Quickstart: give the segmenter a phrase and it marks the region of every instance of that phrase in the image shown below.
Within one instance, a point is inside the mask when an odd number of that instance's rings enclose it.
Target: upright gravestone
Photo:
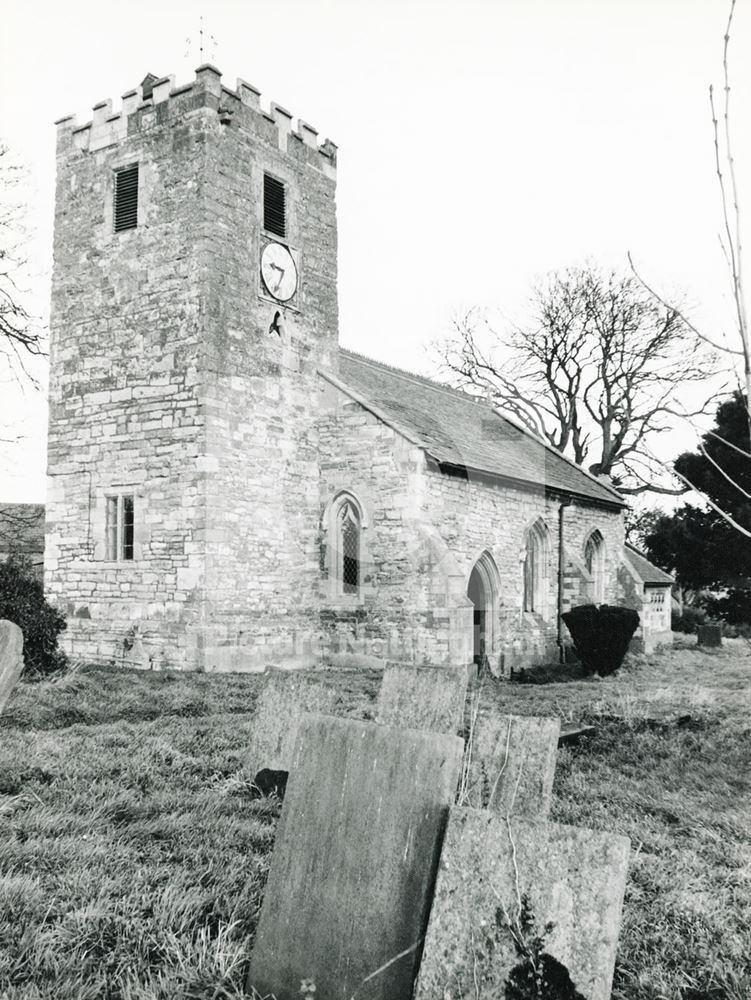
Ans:
[[[550,809],[560,724],[557,718],[502,715],[491,706],[473,716],[466,748],[459,804],[479,808],[489,808],[504,815],[511,815],[533,819],[546,819]]]
[[[557,995],[572,1000],[606,1000],[610,997],[629,854],[628,838],[573,827],[503,818],[488,811],[454,807],[451,813],[440,863],[415,1000],[457,1000],[478,995],[501,998],[510,984],[518,988],[515,996]],[[527,993],[521,987],[537,974],[549,984],[549,994]]]
[[[299,1000],[301,980],[315,982],[316,996],[331,1000],[411,1000],[413,983],[431,900],[436,867],[449,804],[454,800],[463,747],[459,737],[312,715],[301,723],[251,960],[248,982],[262,996],[273,994],[278,1000]]]
[[[698,646],[707,647],[722,647],[722,624],[710,624],[708,625],[701,625],[697,626],[697,642]]]
[[[259,697],[253,719],[247,765],[248,773],[255,777],[261,770],[289,772],[300,720],[307,713],[333,714],[338,695],[336,690],[299,675],[278,673],[269,675]]]
[[[24,663],[23,656],[23,634],[21,628],[14,623],[3,619],[0,623],[0,712],[1,714],[22,672]]]
[[[468,678],[466,669],[447,667],[420,667],[396,664],[386,667],[377,701],[376,720],[382,724],[455,735],[462,726]]]

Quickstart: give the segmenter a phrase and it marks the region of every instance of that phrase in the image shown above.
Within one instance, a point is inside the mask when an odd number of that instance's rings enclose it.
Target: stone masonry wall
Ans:
[[[286,113],[277,108],[271,117],[222,89],[217,98],[233,115],[230,125],[215,125],[220,134],[210,148],[207,167],[208,207],[212,222],[207,244],[211,258],[209,292],[212,308],[207,332],[206,397],[211,474],[207,496],[208,540],[206,556],[206,594],[205,664],[207,669],[261,669],[268,663],[312,660],[311,646],[317,636],[319,570],[316,543],[318,505],[317,366],[336,369],[338,337],[334,168],[312,140],[309,126],[293,134]],[[266,239],[279,239],[263,232],[263,173],[284,181],[286,193],[287,236],[282,240],[296,255],[299,291],[287,306],[272,300],[261,283],[259,253]],[[270,329],[278,313],[278,331]]]
[[[309,411],[316,364],[333,365],[336,342],[335,146],[318,147],[315,130],[301,121],[294,132],[289,114],[277,106],[262,112],[257,90],[239,80],[236,93],[221,86],[220,73],[208,66],[197,71],[195,83],[175,89],[171,77],[156,82],[151,100],[141,101],[140,89],[124,96],[122,113],[113,115],[110,101],[95,106],[93,122],[79,128],[71,118],[58,122],[58,162],[52,312],[46,585],[49,596],[69,611],[68,650],[79,656],[158,666],[218,669],[265,662],[282,642],[290,607],[309,617],[318,592],[313,534],[317,507],[314,423]],[[280,333],[269,331],[277,306],[264,296],[259,276],[263,171],[268,168],[288,184],[290,239],[300,270],[300,290],[290,308],[281,308]],[[135,559],[118,562],[105,561],[105,510],[107,494],[135,495]],[[137,162],[139,166],[138,227],[113,233],[114,170]],[[249,651],[247,636],[263,636]]]
[[[432,466],[417,442],[391,428],[336,386],[337,344],[335,177],[336,148],[278,106],[262,111],[257,90],[242,81],[230,92],[213,66],[204,66],[189,86],[175,89],[171,77],[158,80],[148,101],[137,90],[125,95],[119,115],[103,101],[85,127],[65,118],[59,122],[53,282],[45,583],[49,597],[69,612],[68,649],[75,655],[145,666],[215,670],[262,669],[269,664],[301,665],[336,656],[438,663],[468,663],[472,656],[472,606],[466,591],[472,567],[483,552],[497,566],[499,593],[491,660],[494,670],[555,656],[559,501],[538,489],[451,475]],[[589,598],[592,583],[582,561],[585,538],[597,526],[606,540],[607,600],[615,596],[615,571],[623,540],[621,513],[576,501],[565,512],[564,598],[568,605]],[[357,599],[333,596],[326,511],[340,490],[352,490],[364,511],[362,592]],[[547,613],[535,616],[521,611],[524,531],[540,516],[549,527]],[[270,298],[261,281],[259,259],[265,242],[274,239],[289,246],[298,267],[298,292],[286,306]],[[106,560],[105,513],[108,495],[135,496],[134,560]],[[116,168],[139,164],[138,227],[121,233],[113,232],[113,188]],[[287,194],[287,235],[283,239],[263,231],[263,173],[283,181]]]
[[[473,567],[484,551],[490,554],[498,570],[500,586],[500,600],[494,629],[495,647],[489,655],[492,669],[503,672],[512,667],[557,659],[557,606],[560,500],[546,495],[541,487],[505,485],[475,476],[463,479],[431,470],[425,490],[425,516],[438,527],[468,581]],[[605,602],[614,601],[616,594],[616,574],[623,542],[622,514],[582,501],[571,502],[564,510],[564,612],[576,604],[591,600],[591,580],[584,566],[584,546],[589,535],[597,527],[605,541]],[[548,528],[546,609],[544,615],[523,611],[523,556],[525,531],[541,517]]]
[[[424,659],[418,645],[419,624],[428,612],[423,591],[424,555],[422,551],[420,499],[424,488],[425,462],[423,451],[325,380],[321,378],[320,461],[320,495],[317,521],[320,571],[321,631],[321,655],[334,661],[367,662],[389,659],[412,662]],[[362,508],[364,519],[361,554],[362,587],[360,596],[335,596],[332,580],[332,541],[328,534],[327,515],[330,503],[342,490],[352,493]]]
[[[645,586],[642,579],[628,561],[624,560],[618,570],[618,602],[637,611],[641,618],[630,647],[637,651],[649,653],[659,646],[672,644],[671,617],[671,586]],[[652,596],[655,591],[662,593],[663,597],[659,604],[653,602]]]
[[[462,479],[434,468],[421,450],[344,393],[328,385],[321,428],[321,516],[324,530],[326,506],[340,490],[352,491],[368,516],[364,538],[363,590],[359,601],[330,598],[325,572],[322,579],[322,617],[326,651],[419,662],[444,663],[470,662],[472,653],[472,606],[466,595],[472,568],[483,553],[490,553],[499,573],[500,597],[494,631],[497,639],[489,657],[495,671],[556,658],[559,501],[546,496],[542,487],[507,485],[477,477]],[[591,581],[584,565],[584,545],[589,534],[597,527],[605,540],[606,602],[616,599],[616,574],[623,542],[622,514],[581,501],[573,503],[565,509],[564,538],[565,555],[564,609],[591,599]],[[522,612],[522,558],[525,530],[541,516],[549,528],[547,614],[543,616]],[[326,539],[321,535],[325,559]]]
[[[101,109],[95,109],[94,124],[77,130],[71,118],[59,123],[51,324],[50,397],[45,585],[49,599],[62,605],[71,618],[65,636],[70,653],[92,659],[117,659],[131,647],[135,630],[142,632],[148,657],[155,665],[174,666],[191,659],[186,643],[187,630],[201,619],[200,599],[190,585],[203,560],[205,509],[201,477],[205,451],[205,411],[201,396],[201,358],[206,294],[199,251],[203,215],[200,194],[209,124],[199,93],[187,95],[168,108],[146,106],[127,117],[127,132],[105,146],[95,141],[102,124]],[[121,563],[105,561],[105,503],[108,492],[135,495],[135,559]],[[113,231],[114,169],[139,163],[138,227],[118,234]]]

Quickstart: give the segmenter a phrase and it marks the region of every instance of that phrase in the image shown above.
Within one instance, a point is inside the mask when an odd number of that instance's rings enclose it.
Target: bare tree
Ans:
[[[656,483],[655,462],[648,448],[649,440],[671,428],[678,411],[685,414],[684,397],[689,386],[704,382],[715,362],[675,308],[657,302],[632,275],[604,274],[592,265],[555,274],[532,291],[532,322],[502,334],[494,331],[479,311],[474,310],[455,323],[455,333],[438,346],[444,370],[456,386],[488,395],[497,405],[563,453],[596,474],[610,476],[622,492],[635,494],[647,491],[670,493],[685,492]],[[705,412],[708,402],[692,414]]]
[[[2,196],[0,207],[0,377],[4,382],[9,377],[19,379],[24,378],[36,386],[37,380],[25,363],[30,356],[45,354],[43,335],[24,305],[25,290],[22,286],[20,277],[25,271],[26,263],[23,245],[26,234],[23,222],[24,207],[17,195],[19,184],[23,175],[23,169],[12,161],[8,148],[0,142],[0,189]]]
[[[44,509],[42,505],[18,503],[14,504],[0,504],[0,555],[14,552],[19,543],[26,543],[34,531],[44,530]],[[19,554],[25,554],[24,550]]]
[[[728,269],[734,310],[734,328],[730,337],[722,340],[699,329],[676,309],[682,320],[699,339],[727,358],[737,378],[740,391],[746,405],[750,435],[751,431],[751,354],[744,286],[740,199],[732,144],[729,57],[729,50],[736,0],[730,0],[729,14],[723,38],[723,81],[722,124],[719,119],[714,86],[709,85],[709,95],[716,175],[720,197],[721,215],[721,229],[719,239]],[[677,469],[672,468],[671,472],[682,484],[685,490],[694,490],[722,518],[740,533],[751,539],[751,533]],[[644,289],[664,308],[671,308],[663,297],[642,277],[629,254],[632,271]],[[742,487],[707,454],[700,444],[700,450],[741,494],[747,495]],[[741,449],[712,432],[708,432],[737,452]],[[751,453],[743,452],[744,457],[751,461]],[[692,415],[688,412],[685,419],[690,419]]]

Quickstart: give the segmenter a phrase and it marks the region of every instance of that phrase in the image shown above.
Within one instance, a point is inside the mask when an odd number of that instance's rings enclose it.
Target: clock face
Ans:
[[[279,243],[271,242],[264,247],[261,256],[261,273],[264,284],[270,295],[279,301],[286,302],[294,296],[297,286],[297,269],[293,258],[288,249]]]

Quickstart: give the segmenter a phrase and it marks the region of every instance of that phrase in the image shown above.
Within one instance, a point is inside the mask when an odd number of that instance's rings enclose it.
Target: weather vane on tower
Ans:
[[[186,44],[185,57],[187,58],[193,55],[197,46],[199,53],[199,64],[203,64],[206,61],[213,62],[216,58],[217,41],[214,34],[204,32],[203,15],[199,15],[199,26],[197,42],[192,36],[186,37]]]

